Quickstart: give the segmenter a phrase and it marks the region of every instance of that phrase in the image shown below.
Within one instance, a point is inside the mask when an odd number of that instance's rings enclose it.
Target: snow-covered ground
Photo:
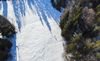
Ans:
[[[16,27],[17,33],[13,39],[12,40],[13,45],[11,53],[13,54],[13,60],[11,61],[64,61],[62,57],[63,50],[62,41],[63,40],[60,34],[61,32],[60,28],[59,27],[59,21],[61,13],[57,11],[57,10],[53,8],[50,2],[50,0],[24,0],[22,1],[14,1],[0,2],[0,15],[2,15],[9,19]]]

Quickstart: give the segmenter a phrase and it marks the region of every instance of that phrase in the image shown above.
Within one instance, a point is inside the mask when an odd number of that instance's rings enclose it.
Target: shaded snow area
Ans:
[[[61,33],[61,31],[59,27],[59,21],[61,13],[57,11],[57,10],[53,8],[50,2],[50,0],[28,0],[24,1],[25,0],[21,1],[4,1],[0,2],[0,15],[2,15],[9,19],[11,23],[13,23],[16,27],[17,34],[15,36],[12,40],[13,45],[12,50],[11,52],[13,56],[13,60],[11,61],[63,61],[62,55],[63,51],[62,40],[63,40],[60,33]]]

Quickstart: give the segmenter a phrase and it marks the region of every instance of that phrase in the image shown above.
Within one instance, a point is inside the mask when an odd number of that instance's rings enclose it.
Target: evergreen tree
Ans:
[[[0,61],[9,61],[7,60],[12,58],[12,57],[10,53],[9,53],[11,49],[12,45],[12,44],[9,38],[12,38],[15,33],[16,33],[14,25],[10,23],[7,19],[0,15],[0,32],[4,38],[5,37],[7,38],[5,39],[1,39],[0,37]]]
[[[61,19],[60,21],[60,25],[59,25],[61,29],[63,29],[65,25],[68,20],[69,14],[69,9]]]
[[[69,21],[68,20],[68,24],[67,22],[66,24],[62,31],[61,35],[64,37],[66,38],[64,39],[70,40],[70,39],[73,35],[75,30],[76,30],[79,19],[80,21],[81,14],[79,13],[76,17]]]

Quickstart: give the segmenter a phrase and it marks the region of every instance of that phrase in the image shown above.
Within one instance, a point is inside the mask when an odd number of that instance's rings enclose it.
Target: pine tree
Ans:
[[[69,14],[69,9],[61,19],[60,21],[60,25],[59,25],[61,29],[63,29],[68,20]]]

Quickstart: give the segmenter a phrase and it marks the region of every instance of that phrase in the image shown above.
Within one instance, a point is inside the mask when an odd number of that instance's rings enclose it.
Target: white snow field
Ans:
[[[61,13],[57,11],[57,10],[52,7],[50,0],[24,0],[22,1],[1,1],[0,4],[0,15],[2,15],[9,19],[11,23],[13,23],[16,27],[17,33],[13,39],[12,40],[13,45],[11,53],[13,54],[13,60],[11,61],[64,61],[62,56],[63,50],[62,42],[63,38],[62,39],[60,32],[61,34],[61,31],[59,27],[59,21]]]

